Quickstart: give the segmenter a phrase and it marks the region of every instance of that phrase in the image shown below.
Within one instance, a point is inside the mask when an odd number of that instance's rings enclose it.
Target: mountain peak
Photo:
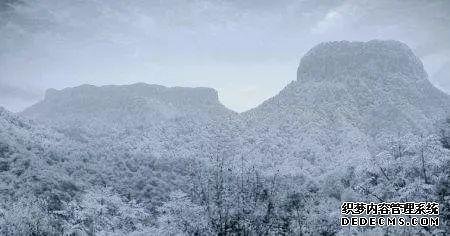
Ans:
[[[335,41],[322,43],[314,47],[302,58],[298,69],[297,78],[298,82],[313,81],[342,81],[342,79],[350,77],[372,77],[368,79],[381,79],[397,75],[406,77],[410,80],[415,82],[422,81],[427,77],[426,73],[421,62],[407,45],[401,42],[392,40],[373,40],[366,42]]]

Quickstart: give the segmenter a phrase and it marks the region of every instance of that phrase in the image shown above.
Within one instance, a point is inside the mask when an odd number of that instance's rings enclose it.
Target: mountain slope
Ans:
[[[40,227],[43,234],[54,234],[53,229],[59,228],[54,211],[62,210],[65,204],[78,196],[84,183],[89,180],[88,176],[84,179],[80,180],[75,177],[78,173],[85,171],[84,163],[80,162],[78,158],[85,158],[84,151],[77,149],[78,146],[63,135],[11,113],[0,107],[0,193],[0,207],[2,211],[2,217],[0,217],[1,232],[7,234],[8,231],[21,227],[20,223],[28,226],[24,228]],[[13,222],[6,222],[2,220],[10,220]],[[21,232],[21,234],[28,234],[28,232]],[[51,225],[55,227],[50,231]],[[40,218],[38,220],[32,218]]]

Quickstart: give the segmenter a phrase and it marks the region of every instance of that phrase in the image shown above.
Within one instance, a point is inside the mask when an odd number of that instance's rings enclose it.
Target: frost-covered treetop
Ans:
[[[5,107],[0,106],[0,128],[5,129],[5,124],[8,123],[8,125],[13,124],[22,127],[30,127],[30,126],[26,120],[24,119],[16,115],[15,115],[4,108]]]
[[[312,81],[335,80],[339,81],[350,76],[355,77],[363,77],[371,79],[379,79],[386,78],[393,75],[402,75],[416,81],[423,80],[427,77],[426,73],[421,62],[407,45],[401,42],[392,40],[387,41],[377,40],[372,40],[367,42],[360,42],[338,41],[322,43],[312,48],[301,60],[298,70],[298,81]]]

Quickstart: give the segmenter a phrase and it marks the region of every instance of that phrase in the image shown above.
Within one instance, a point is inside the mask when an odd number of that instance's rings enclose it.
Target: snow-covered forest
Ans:
[[[449,235],[450,226],[450,96],[433,87],[420,61],[404,43],[374,40],[367,42],[330,42],[317,45],[303,57],[298,68],[297,79],[289,84],[278,94],[254,109],[241,113],[229,110],[219,102],[217,91],[209,88],[189,88],[139,84],[100,87],[87,85],[59,90],[49,89],[43,100],[19,113],[12,113],[0,107],[0,235]],[[340,226],[340,206],[344,201],[365,202],[380,202],[433,201],[441,204],[440,227],[344,227]]]

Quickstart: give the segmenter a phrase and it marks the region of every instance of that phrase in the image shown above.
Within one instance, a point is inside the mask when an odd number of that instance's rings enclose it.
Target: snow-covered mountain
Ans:
[[[113,129],[135,128],[177,119],[190,118],[198,120],[204,120],[218,118],[228,114],[232,114],[232,112],[219,103],[217,91],[209,88],[189,88],[177,87],[169,88],[162,86],[140,83],[131,85],[117,86],[106,86],[98,87],[90,85],[85,85],[61,90],[49,89],[46,93],[44,100],[34,105],[22,112],[23,115],[58,127],[70,125],[71,126],[89,128],[85,131],[109,132]]]
[[[119,86],[105,86],[99,87],[87,85],[60,90],[48,89],[44,100],[25,110],[21,114],[49,125],[72,138],[108,152],[115,148],[162,157],[173,156],[207,156],[208,150],[217,150],[217,143],[233,143],[232,157],[237,154],[246,156],[250,165],[258,163],[276,170],[285,167],[294,173],[310,169],[322,164],[341,163],[362,161],[376,152],[376,144],[394,136],[400,136],[410,133],[422,133],[432,129],[436,121],[445,118],[450,109],[450,97],[431,85],[421,62],[407,45],[397,41],[384,41],[374,40],[367,42],[350,42],[346,41],[322,43],[310,50],[301,60],[298,70],[297,80],[292,82],[277,95],[252,110],[239,114],[230,111],[218,101],[217,91],[207,88],[169,88],[157,85],[139,84]]]
[[[87,85],[59,90],[49,89],[44,100],[15,115],[0,107],[0,197],[0,232],[10,235],[27,235],[37,231],[44,235],[57,235],[79,229],[85,232],[114,232],[119,235],[135,232],[151,235],[180,234],[184,233],[212,235],[227,231],[226,225],[236,225],[235,232],[254,232],[258,234],[311,234],[325,232],[339,233],[339,208],[342,201],[350,200],[423,201],[423,196],[434,196],[433,200],[446,199],[448,194],[446,161],[450,161],[448,147],[448,121],[441,124],[441,137],[436,138],[435,125],[447,117],[450,110],[450,97],[431,85],[420,61],[406,45],[396,41],[375,41],[365,42],[337,42],[323,43],[310,50],[300,61],[297,80],[292,82],[278,94],[252,110],[239,114],[229,110],[219,102],[217,92],[208,88],[169,88],[157,85],[140,84],[98,87]],[[181,222],[177,227],[171,222]]]
[[[177,87],[169,88],[162,86],[139,83],[121,86],[105,86],[99,87],[87,85],[59,90],[49,89],[42,101],[25,110],[21,114],[49,127],[73,142],[77,149],[85,151],[88,157],[77,157],[77,163],[84,163],[74,173],[98,187],[111,187],[121,195],[143,203],[152,214],[156,214],[156,209],[167,197],[170,191],[187,188],[186,179],[190,165],[203,165],[205,160],[209,160],[225,150],[223,146],[236,146],[230,144],[232,135],[228,134],[233,130],[227,121],[235,119],[236,113],[229,110],[218,101],[218,95],[215,90],[207,88],[185,88]]]
[[[310,50],[301,60],[298,70],[297,80],[292,82],[277,95],[252,110],[239,114],[230,111],[219,102],[217,92],[208,88],[169,88],[157,85],[140,84],[98,87],[87,85],[59,90],[48,90],[44,100],[25,110],[22,115],[50,125],[73,139],[95,146],[105,152],[113,152],[114,148],[161,157],[174,156],[208,156],[211,149],[217,151],[217,143],[225,143],[232,146],[233,152],[227,150],[229,156],[242,155],[246,156],[250,165],[257,163],[267,166],[272,166],[274,170],[286,167],[293,173],[310,169],[322,164],[339,163],[362,161],[376,152],[376,144],[394,136],[400,136],[410,133],[421,133],[431,130],[437,121],[446,117],[450,109],[450,97],[431,85],[421,62],[406,45],[397,41],[384,41],[375,40],[367,42],[349,42],[345,41],[322,43]]]
[[[281,122],[295,114],[300,121],[309,122],[319,119],[325,119],[331,122],[341,119],[347,120],[368,134],[374,136],[380,133],[389,132],[401,132],[407,129],[421,129],[428,128],[438,118],[442,118],[450,109],[450,96],[435,88],[429,81],[420,61],[406,45],[397,41],[382,41],[375,40],[367,42],[347,42],[347,41],[323,43],[310,50],[302,59],[298,69],[298,78],[277,95],[245,114],[256,119],[271,119],[271,123]]]
[[[292,82],[277,95],[256,108],[242,114],[248,128],[247,137],[257,136],[259,151],[256,156],[265,156],[267,163],[280,162],[274,166],[296,167],[312,165],[316,162],[335,165],[348,161],[357,161],[369,156],[375,147],[374,143],[380,142],[391,136],[400,136],[409,133],[422,133],[431,129],[438,120],[443,119],[450,110],[450,96],[437,89],[429,82],[421,62],[406,45],[397,41],[384,41],[375,40],[367,42],[349,42],[345,41],[322,43],[310,50],[301,60],[298,70],[297,80]]]

